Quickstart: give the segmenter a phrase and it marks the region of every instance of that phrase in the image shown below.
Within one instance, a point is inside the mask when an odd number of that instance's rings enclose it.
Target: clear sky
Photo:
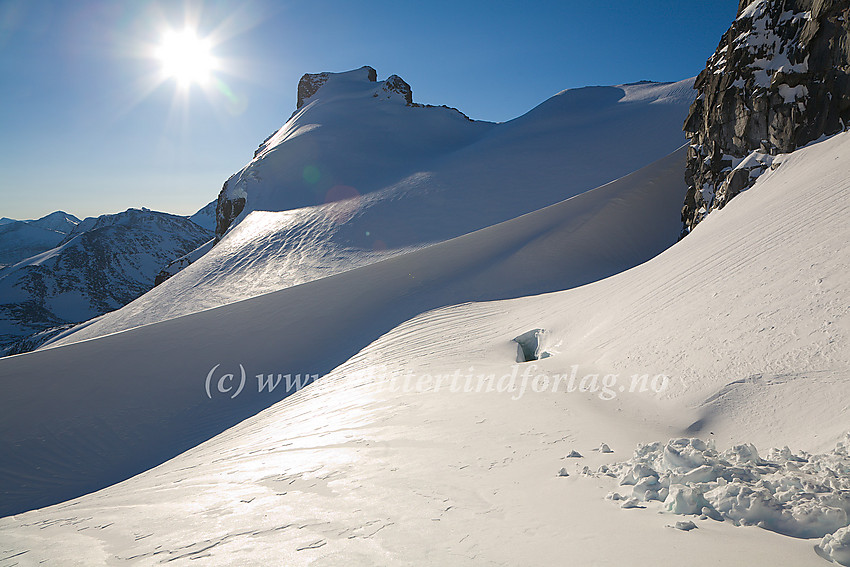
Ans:
[[[697,75],[735,15],[738,0],[478,1],[213,0],[199,1],[167,0],[0,0],[0,215],[27,220],[59,209],[83,217],[140,207],[188,215],[216,197],[224,181],[248,162],[259,143],[283,124],[295,108],[297,81],[304,72],[343,71],[369,65],[378,70],[378,80],[397,73],[412,86],[416,102],[455,106],[474,119],[504,121],[523,114],[553,94],[568,88],[648,80],[673,81]],[[188,27],[207,42],[214,69],[195,83],[164,75],[160,48],[169,30],[181,31]]]

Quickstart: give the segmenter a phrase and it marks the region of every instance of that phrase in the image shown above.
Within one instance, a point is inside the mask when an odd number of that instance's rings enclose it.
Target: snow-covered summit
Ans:
[[[216,233],[220,236],[239,218],[244,218],[252,210],[277,211],[319,205],[373,192],[392,184],[428,167],[433,160],[473,142],[490,129],[494,124],[472,121],[455,109],[413,104],[411,87],[395,74],[379,83],[374,68],[363,68],[342,73],[305,74],[298,86],[298,108],[286,124],[263,142],[256,151],[253,160],[242,170],[226,181],[218,199]]]
[[[213,200],[188,218],[192,221],[192,222],[211,232],[215,232],[216,220],[216,209],[217,201]]]
[[[67,234],[82,221],[78,218],[63,211],[56,211],[36,220],[26,221],[30,224],[58,232]]]
[[[338,73],[324,72],[316,74],[304,74],[299,82],[297,93],[297,109],[310,102],[314,96],[319,95],[324,99],[329,99],[340,96],[349,97],[361,94],[385,100],[392,100],[409,105],[413,104],[411,87],[397,75],[391,75],[385,81],[377,82],[377,72],[373,67],[365,66],[359,69]]]

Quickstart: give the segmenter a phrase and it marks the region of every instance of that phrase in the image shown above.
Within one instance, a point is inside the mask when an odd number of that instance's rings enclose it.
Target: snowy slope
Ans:
[[[131,209],[122,213],[89,218],[72,226],[68,235],[58,233],[63,241],[59,245],[0,271],[0,348],[31,334],[53,327],[84,321],[122,306],[151,288],[158,271],[176,257],[183,255],[211,237],[211,233],[182,217],[142,210]],[[64,217],[53,217],[51,226],[60,227]]]
[[[582,468],[629,457],[635,443],[686,434],[713,438],[720,447],[743,441],[813,450],[830,449],[848,422],[850,359],[848,192],[850,188],[850,134],[843,134],[786,156],[750,190],[700,224],[688,238],[636,268],[581,288],[513,300],[459,305],[418,315],[389,331],[312,386],[184,454],[133,479],[71,502],[0,520],[0,545],[16,561],[66,558],[88,564],[189,562],[203,558],[216,563],[474,564],[715,565],[820,565],[812,542],[704,519],[691,533],[664,528],[680,518],[651,509],[623,510],[602,496],[617,487],[615,479],[577,474]],[[130,459],[122,444],[137,448],[170,440],[176,453],[213,421],[271,402],[250,383],[237,399],[206,399],[203,379],[215,363],[213,389],[223,372],[237,372],[240,361],[249,373],[325,372],[339,354],[374,335],[416,298],[416,289],[438,289],[487,270],[456,271],[490,242],[525,240],[528,251],[544,249],[545,238],[519,238],[525,224],[519,219],[424,250],[243,302],[98,339],[0,361],[0,378],[6,386],[2,419],[4,505],[11,507],[32,504],[114,459]],[[660,395],[614,390],[615,398],[604,402],[600,392],[534,391],[452,392],[451,375],[542,373],[552,382],[577,364],[577,374],[665,373],[672,381]],[[549,331],[544,344],[552,357],[518,366],[512,338],[537,327]],[[641,235],[642,223],[614,236],[603,210],[594,218],[577,217],[595,241],[614,243]],[[484,264],[491,271],[520,258],[503,252]],[[85,378],[54,381],[85,360]],[[607,194],[605,200],[639,218],[649,207],[635,211]],[[591,198],[594,192],[562,204],[563,221],[570,224],[570,204]],[[712,298],[712,310],[693,300],[695,289]],[[593,451],[604,441],[615,453]],[[35,435],[35,414],[46,415]],[[565,458],[572,448],[586,456]]]
[[[692,79],[670,84],[648,83],[569,90],[557,94],[523,116],[503,124],[473,122],[451,108],[406,106],[402,97],[372,97],[384,84],[369,81],[363,70],[331,75],[321,89],[277,132],[262,145],[253,161],[226,183],[222,198],[246,197],[245,208],[227,234],[208,254],[140,299],[57,343],[65,344],[225,304],[310,281],[453,238],[542,208],[624,176],[676,150],[684,141],[681,124],[693,96]],[[580,274],[571,282],[586,283],[589,279]],[[603,277],[615,272],[598,270],[594,277]]]
[[[196,224],[209,231],[214,233],[216,222],[215,218],[216,204],[218,202],[214,200],[209,203],[188,218]]]
[[[13,264],[54,247],[60,243],[65,237],[80,221],[72,215],[61,211],[57,211],[37,220],[19,221],[4,218],[7,222],[0,223],[0,267]]]
[[[0,266],[10,265],[54,247],[64,239],[66,235],[59,232],[31,225],[27,222],[20,221],[0,225]]]

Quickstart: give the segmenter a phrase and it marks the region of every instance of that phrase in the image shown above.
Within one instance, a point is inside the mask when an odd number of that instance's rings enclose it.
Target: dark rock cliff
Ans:
[[[683,128],[690,141],[685,174],[688,190],[682,211],[683,237],[711,211],[722,207],[733,197],[753,184],[758,175],[773,164],[772,156],[791,151],[822,136],[837,133],[850,124],[850,0],[741,0],[736,18],[694,84],[698,94]]]

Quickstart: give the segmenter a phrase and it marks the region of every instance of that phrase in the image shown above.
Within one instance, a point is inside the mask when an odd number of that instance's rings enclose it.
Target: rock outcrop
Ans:
[[[384,82],[383,89],[388,92],[393,92],[402,95],[407,105],[412,107],[413,103],[412,90],[409,84],[405,82],[402,78],[396,75],[390,75]]]
[[[314,74],[304,74],[299,81],[297,89],[297,100],[296,109],[300,109],[308,99],[312,97],[327,81],[334,73],[325,72]],[[366,70],[369,82],[377,82],[377,72],[373,67],[365,66],[357,71]]]
[[[690,143],[685,174],[688,190],[682,211],[683,237],[711,211],[722,207],[737,194],[751,186],[760,173],[777,165],[772,156],[789,152],[822,136],[837,133],[850,125],[850,0],[741,0],[736,18],[695,82],[699,94],[692,106],[684,128]]]
[[[228,184],[235,176],[231,176],[223,185],[217,200],[216,211],[216,222],[215,235],[218,240],[230,226],[235,218],[241,213],[245,206],[246,198],[243,192],[236,192],[228,190]]]

